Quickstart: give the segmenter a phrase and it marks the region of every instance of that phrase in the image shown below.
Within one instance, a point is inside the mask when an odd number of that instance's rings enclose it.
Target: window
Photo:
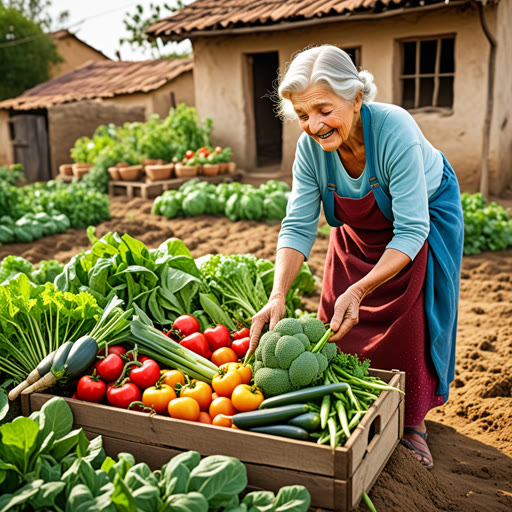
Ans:
[[[400,44],[401,52],[400,75],[400,105],[407,109],[415,109],[432,107],[445,109],[453,107],[453,86],[455,70],[454,53],[455,36],[440,36],[429,38],[401,40]]]
[[[360,47],[356,47],[354,48],[342,48],[350,57],[357,69],[359,69],[360,65]]]

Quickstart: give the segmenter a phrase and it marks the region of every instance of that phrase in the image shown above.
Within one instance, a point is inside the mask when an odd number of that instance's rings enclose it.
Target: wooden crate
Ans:
[[[254,488],[276,491],[284,485],[305,485],[311,494],[313,507],[344,512],[352,510],[360,501],[363,490],[369,492],[402,436],[404,407],[403,395],[393,391],[385,391],[377,399],[344,446],[336,449],[334,455],[329,447],[311,442],[301,441],[232,429],[228,429],[115,408],[66,398],[74,416],[74,428],[82,428],[89,437],[102,435],[106,454],[115,457],[120,451],[131,452],[137,461],[145,461],[153,469],[159,468],[172,457],[183,451],[196,450],[203,456],[218,454],[233,456],[241,460],[247,467],[249,485]],[[40,409],[53,395],[36,393],[31,395],[22,395],[22,409],[24,416]],[[394,371],[370,370],[373,374],[394,386],[404,390],[405,377],[402,372]]]
[[[111,180],[109,183],[109,195],[113,196],[118,195],[123,195],[131,199],[135,197],[140,197],[146,199],[156,197],[166,190],[177,189],[184,183],[193,178],[172,178],[167,180],[163,180],[151,181],[146,179],[145,181],[123,181]],[[225,183],[235,181],[240,181],[244,174],[241,170],[231,174],[222,174],[210,177],[202,176],[196,176],[202,181],[207,181],[213,184]]]

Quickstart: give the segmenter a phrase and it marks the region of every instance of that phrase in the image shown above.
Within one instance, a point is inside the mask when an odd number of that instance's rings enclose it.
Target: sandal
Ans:
[[[404,427],[404,438],[401,440],[402,444],[412,451],[416,458],[424,465],[426,469],[432,469],[434,465],[433,459],[427,444],[428,434],[419,431],[410,427]]]

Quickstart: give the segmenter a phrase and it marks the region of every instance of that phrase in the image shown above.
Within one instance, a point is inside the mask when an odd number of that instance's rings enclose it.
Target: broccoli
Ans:
[[[319,376],[323,375],[323,374],[327,368],[329,363],[326,357],[326,356],[321,353],[315,353],[315,355],[319,364]]]
[[[326,332],[326,329],[322,321],[317,318],[306,317],[302,317],[300,320],[305,334],[312,343],[318,342],[323,336]]]
[[[261,362],[262,360],[262,348],[263,344],[262,344],[261,340],[260,340],[254,354],[255,354],[255,360]]]
[[[289,370],[289,376],[292,386],[299,388],[309,385],[317,376],[319,372],[319,364],[315,354],[305,351],[296,358],[292,363]]]
[[[283,335],[288,335],[292,336],[299,333],[303,333],[302,324],[297,319],[291,318],[284,318],[278,322],[273,331],[279,333]]]
[[[275,355],[280,367],[284,369],[288,369],[294,359],[296,359],[299,355],[305,351],[304,345],[301,341],[296,338],[292,336],[285,335],[279,338],[275,350]]]
[[[294,337],[298,339],[303,343],[305,350],[310,350],[311,346],[310,340],[309,339],[305,334],[299,333],[297,334],[295,334]]]
[[[321,352],[327,359],[329,362],[336,356],[337,352],[337,347],[336,343],[332,342],[327,342],[322,349]]]
[[[255,374],[254,379],[255,383],[262,391],[265,397],[269,397],[286,393],[292,390],[292,388],[287,370],[278,368],[260,368]]]
[[[255,374],[259,369],[263,368],[263,364],[261,360],[256,360],[254,364],[253,365],[253,374]]]
[[[279,333],[273,333],[266,341],[262,347],[262,360],[265,367],[275,368],[279,368],[279,364],[277,359],[275,355],[275,350],[277,343],[280,338]]]

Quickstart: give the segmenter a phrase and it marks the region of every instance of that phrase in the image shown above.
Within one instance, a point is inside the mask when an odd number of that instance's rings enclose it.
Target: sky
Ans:
[[[143,5],[147,10],[150,3],[164,5],[165,1],[153,0],[88,0],[84,1],[70,0],[52,0],[50,11],[53,18],[57,19],[60,12],[65,10],[69,11],[70,17],[64,26],[54,27],[59,29],[67,28],[79,38],[111,58],[117,61],[116,50],[120,50],[122,60],[142,60],[154,58],[150,53],[145,53],[140,49],[132,48],[126,43],[120,46],[119,39],[128,35],[124,29],[123,20],[127,12],[133,13],[137,4]],[[169,43],[164,47],[164,51],[169,53],[173,51],[183,51],[190,48],[189,40],[178,43]],[[168,5],[176,5],[175,0],[166,0]],[[164,18],[167,12],[162,8]]]

